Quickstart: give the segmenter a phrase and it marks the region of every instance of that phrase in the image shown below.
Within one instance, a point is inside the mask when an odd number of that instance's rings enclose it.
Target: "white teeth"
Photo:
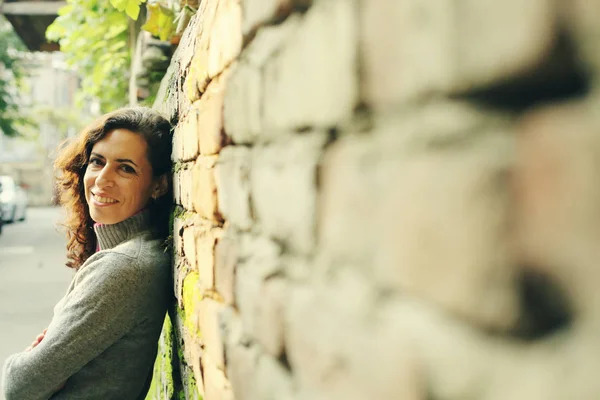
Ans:
[[[95,200],[100,203],[116,203],[117,201],[113,199],[105,197],[101,197],[96,195],[94,195]]]

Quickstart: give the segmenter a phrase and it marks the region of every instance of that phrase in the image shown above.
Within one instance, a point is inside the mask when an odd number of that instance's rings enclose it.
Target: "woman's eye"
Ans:
[[[129,173],[135,173],[135,171],[131,166],[124,164],[121,167],[124,172]]]
[[[89,163],[91,165],[97,166],[102,165],[102,163],[100,159],[94,158],[90,160]]]

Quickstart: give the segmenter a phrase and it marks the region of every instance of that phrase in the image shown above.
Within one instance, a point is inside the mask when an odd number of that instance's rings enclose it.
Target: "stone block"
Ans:
[[[246,37],[253,32],[259,27],[264,24],[274,20],[278,20],[282,18],[291,11],[293,4],[293,0],[247,0],[242,2],[242,12],[243,16],[242,27],[243,36]]]
[[[600,238],[600,186],[596,183],[600,172],[600,120],[595,113],[596,102],[550,106],[531,112],[521,121],[517,138],[517,163],[514,176],[517,232],[519,251],[525,265],[553,279],[558,286],[563,289],[576,315],[596,320],[600,318],[600,302],[594,282],[600,278],[597,262],[600,252],[598,245]]]
[[[205,88],[209,80],[208,67],[208,50],[214,22],[219,4],[219,0],[207,0],[201,2],[195,16],[197,20],[197,29],[193,52],[187,52],[193,55],[189,62],[189,66],[185,76],[184,87],[187,99],[193,102],[200,98],[200,94]]]
[[[172,150],[171,159],[175,162],[179,162],[184,159],[183,154],[184,151],[183,146],[183,131],[179,130],[180,129],[175,129],[173,133],[173,137]]]
[[[282,355],[284,346],[284,310],[287,298],[286,293],[286,281],[283,279],[273,278],[265,281],[261,285],[259,302],[257,307],[254,333],[257,340],[271,356],[277,358]]]
[[[293,379],[290,372],[276,359],[268,355],[264,355],[258,358],[256,377],[256,399],[269,400],[294,400],[294,386]]]
[[[350,399],[357,400],[369,398],[386,399],[425,399],[427,383],[416,368],[418,359],[405,335],[397,334],[393,336],[382,329],[386,322],[379,312],[386,307],[377,298],[376,292],[359,272],[347,268],[334,273],[326,280],[312,281],[310,285],[290,286],[288,290],[290,294],[286,315],[286,347],[288,358],[301,399]]]
[[[217,195],[217,191],[214,174],[214,167],[218,157],[216,156],[199,156],[194,165],[192,175],[192,199],[193,209],[202,217],[216,223],[221,222],[221,217],[218,208]]]
[[[205,355],[202,359],[202,363],[204,376],[205,388],[204,395],[204,400],[234,400],[234,394],[230,384],[223,370],[216,365],[212,360],[210,356]]]
[[[178,308],[183,308],[183,285],[184,279],[187,275],[190,267],[187,263],[186,259],[181,256],[176,256],[174,262],[173,274],[174,290],[174,294],[177,301]]]
[[[224,102],[224,122],[225,130],[235,143],[239,144],[246,143],[252,143],[262,131],[262,111],[264,94],[262,72],[263,67],[268,59],[272,57],[299,26],[302,18],[297,14],[293,14],[282,23],[274,26],[263,27],[257,31],[256,36],[244,50],[235,64],[231,66],[232,73],[227,85]]]
[[[471,0],[458,3],[450,1],[419,1],[415,0],[399,1],[376,0],[361,2],[360,18],[361,28],[361,57],[364,68],[364,78],[362,85],[366,103],[377,108],[392,106],[397,103],[436,93],[458,93],[483,88],[533,71],[542,64],[555,42],[557,25],[553,1],[534,0],[525,4],[518,0],[512,0],[503,2]]]
[[[193,364],[180,363],[180,370],[183,393],[180,392],[183,397],[187,400],[203,400],[204,394],[204,384],[201,372],[200,359],[196,357]]]
[[[187,111],[186,115],[180,120],[175,129],[174,136],[174,152],[177,157],[177,161],[190,161],[195,159],[199,153],[199,147],[198,143],[199,127],[198,114],[199,102],[194,102]]]
[[[235,286],[235,273],[238,260],[239,246],[236,238],[228,228],[217,241],[215,248],[215,287],[217,291],[228,305],[235,305],[235,300],[234,290]]]
[[[263,84],[264,89],[263,102],[263,129],[258,135],[271,135],[281,131],[334,126],[351,117],[358,102],[358,71],[356,67],[358,26],[357,28],[356,2],[344,0],[317,1],[306,13],[299,28],[276,54],[264,65]]]
[[[263,291],[263,283],[267,278],[275,275],[281,272],[280,256],[281,250],[275,243],[268,239],[260,237],[245,237],[240,238],[240,247],[239,260],[235,274],[235,294],[236,304],[239,310],[243,323],[244,331],[249,334],[255,339],[258,335],[259,328],[258,326],[259,322],[258,318],[261,307]]]
[[[222,234],[221,228],[209,225],[210,224],[202,224],[204,225],[197,226],[195,232],[195,244],[197,257],[198,267],[200,274],[200,279],[199,283],[202,290],[210,290],[214,289],[215,283],[215,254],[216,244]]]
[[[184,228],[182,237],[183,245],[183,254],[187,261],[188,265],[190,265],[193,270],[198,271],[198,264],[196,254],[196,243],[195,232],[196,228],[193,226],[188,226]]]
[[[228,367],[227,372],[236,399],[253,400],[262,400],[257,396],[256,367],[260,353],[256,346],[248,345],[236,343],[228,346],[227,355],[227,363]]]
[[[253,148],[251,175],[251,199],[256,219],[263,232],[276,239],[285,242],[291,251],[302,254],[309,254],[314,252],[316,223],[316,173],[326,136],[318,131],[301,135],[292,136],[275,144],[264,147]]]
[[[192,193],[193,189],[192,182],[192,175],[193,171],[194,163],[186,163],[183,168],[178,171],[179,175],[179,179],[178,179],[180,188],[181,204],[186,210],[193,211],[194,209],[193,197]]]
[[[183,239],[182,241],[183,236],[184,220],[179,217],[175,217],[173,224],[173,238],[174,242],[173,245],[175,253],[181,255],[183,254]]]
[[[219,153],[222,147],[227,143],[227,139],[224,133],[223,126],[223,105],[225,89],[229,75],[229,70],[226,70],[209,84],[202,96],[197,105],[192,111],[196,111],[197,124],[198,128],[194,139],[198,141],[199,152],[203,155],[213,155]]]
[[[250,207],[250,175],[251,153],[249,148],[238,146],[228,146],[222,150],[215,167],[215,177],[217,189],[219,209],[225,220],[233,226],[241,230],[249,230],[253,224]]]
[[[261,106],[262,102],[261,89],[262,77],[259,69],[241,61],[231,66],[232,72],[232,76],[228,83],[224,101],[224,126],[227,133],[236,144],[252,143],[257,135],[261,128]]]
[[[207,69],[209,78],[213,78],[220,74],[230,64],[235,60],[240,53],[242,48],[242,14],[240,0],[220,0],[210,31],[208,50]]]
[[[225,307],[225,305],[209,298],[204,298],[199,304],[197,310],[199,321],[199,325],[205,352],[217,368],[224,370],[225,364],[224,342],[221,336],[219,321],[219,314]]]
[[[227,369],[227,374],[236,398],[250,399],[254,399],[255,388],[256,364],[260,354],[256,346],[251,345],[247,336],[245,336],[242,321],[238,312],[234,307],[228,306],[219,314],[219,320],[221,332],[221,337],[224,339]]]
[[[178,169],[173,175],[173,191],[174,203],[177,205],[182,205],[181,184],[181,169]]]
[[[256,318],[258,306],[261,300],[260,298],[263,278],[254,272],[249,268],[244,265],[238,265],[235,277],[235,294],[236,302],[243,324],[244,332],[254,338],[257,324]]]
[[[345,263],[358,266],[382,288],[424,298],[449,311],[493,329],[511,329],[519,316],[519,300],[516,287],[518,273],[513,250],[510,218],[512,206],[508,178],[514,165],[514,144],[509,127],[480,121],[469,128],[460,122],[445,125],[435,116],[442,117],[449,111],[447,117],[460,120],[469,118],[469,110],[442,106],[432,110],[415,113],[377,127],[375,136],[347,136],[330,147],[323,163],[322,193],[320,207],[320,247],[333,266]]]

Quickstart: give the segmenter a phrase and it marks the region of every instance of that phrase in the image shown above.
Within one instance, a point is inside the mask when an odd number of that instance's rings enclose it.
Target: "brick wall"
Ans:
[[[174,289],[177,301],[163,332],[151,397],[254,400],[475,399],[599,399],[600,381],[593,375],[600,365],[600,298],[598,294],[600,222],[600,121],[597,109],[600,62],[600,2],[580,0],[430,1],[404,0],[203,0],[177,51],[157,106],[178,122],[174,138],[176,213],[174,221]]]

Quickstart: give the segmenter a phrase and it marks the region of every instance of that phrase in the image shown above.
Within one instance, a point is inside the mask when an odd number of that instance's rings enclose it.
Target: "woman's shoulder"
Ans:
[[[126,241],[107,251],[107,253],[119,254],[131,259],[140,259],[155,258],[160,259],[164,258],[163,255],[166,255],[164,243],[164,240],[157,238],[149,232],[144,233],[136,236]]]
[[[170,253],[165,250],[164,240],[158,239],[149,234],[143,234],[130,239],[118,245],[111,249],[99,251],[90,257],[85,264],[98,264],[103,265],[104,272],[108,273],[111,270],[116,269],[119,273],[136,272],[142,272],[148,269],[154,270],[158,268],[162,269],[170,267]]]

